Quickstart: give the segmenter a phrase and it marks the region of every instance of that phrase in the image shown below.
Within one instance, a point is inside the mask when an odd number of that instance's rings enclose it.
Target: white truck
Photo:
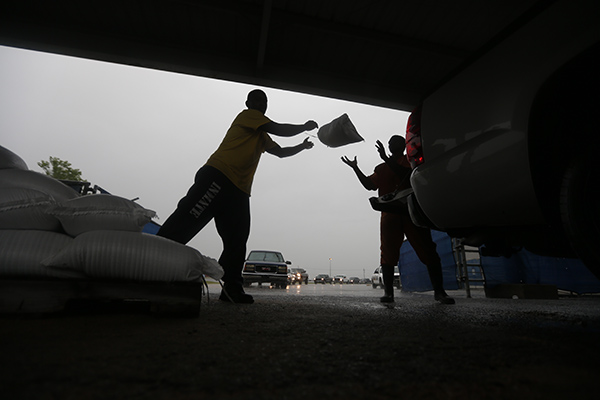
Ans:
[[[414,169],[410,179],[414,192],[408,199],[411,216],[417,224],[447,232],[452,236],[466,238],[468,244],[484,247],[490,253],[507,255],[521,247],[542,255],[579,258],[600,278],[600,135],[597,115],[600,109],[600,15],[597,2],[588,0],[558,0],[498,38],[483,52],[429,95],[411,115],[407,129],[407,153]]]

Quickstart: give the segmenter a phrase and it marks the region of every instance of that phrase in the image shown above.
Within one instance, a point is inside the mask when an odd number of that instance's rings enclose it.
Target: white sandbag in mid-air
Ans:
[[[329,123],[322,126],[319,130],[317,134],[318,137],[321,142],[329,147],[338,147],[353,143],[359,142],[364,140],[359,134],[347,114],[344,114]]]

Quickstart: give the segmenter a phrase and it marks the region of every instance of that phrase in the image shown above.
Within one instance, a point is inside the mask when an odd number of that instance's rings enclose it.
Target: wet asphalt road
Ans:
[[[217,301],[219,291],[217,285],[210,285],[209,300],[204,298],[199,318],[157,318],[141,309],[101,310],[32,318],[0,317],[0,386],[5,399],[304,399],[308,398],[355,399],[595,399],[599,397],[600,355],[600,296],[546,300],[487,299],[481,290],[473,290],[473,298],[466,298],[464,291],[451,292],[458,304],[447,306],[434,303],[432,293],[407,294],[396,291],[397,300],[394,307],[384,307],[377,301],[382,291],[366,285],[318,285],[311,284],[281,289],[253,286],[246,290],[256,298],[253,305],[235,305]]]

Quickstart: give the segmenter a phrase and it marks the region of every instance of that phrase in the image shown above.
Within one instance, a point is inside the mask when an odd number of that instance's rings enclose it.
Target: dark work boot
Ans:
[[[384,284],[384,296],[380,298],[380,302],[385,303],[390,303],[394,302],[394,287],[393,283],[394,279],[394,266],[382,265],[382,272]]]
[[[234,285],[229,285],[225,284],[220,295],[219,300],[226,302],[240,303],[247,304],[252,304],[254,301],[252,296],[245,293],[242,286]]]
[[[432,265],[428,265],[427,267],[430,278],[434,291],[434,299],[442,304],[455,304],[455,300],[446,293],[443,287],[443,275],[442,271],[441,264],[436,264]]]

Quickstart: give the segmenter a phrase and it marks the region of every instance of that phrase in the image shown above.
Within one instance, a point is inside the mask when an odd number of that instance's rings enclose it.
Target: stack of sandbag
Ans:
[[[98,194],[82,196],[56,179],[30,170],[22,159],[7,149],[0,146],[0,279],[11,278],[94,278],[170,282],[191,282],[201,280],[203,274],[219,280],[223,274],[222,268],[215,260],[205,256],[193,248],[159,237],[141,232],[143,228],[156,214],[134,202],[117,196]]]

